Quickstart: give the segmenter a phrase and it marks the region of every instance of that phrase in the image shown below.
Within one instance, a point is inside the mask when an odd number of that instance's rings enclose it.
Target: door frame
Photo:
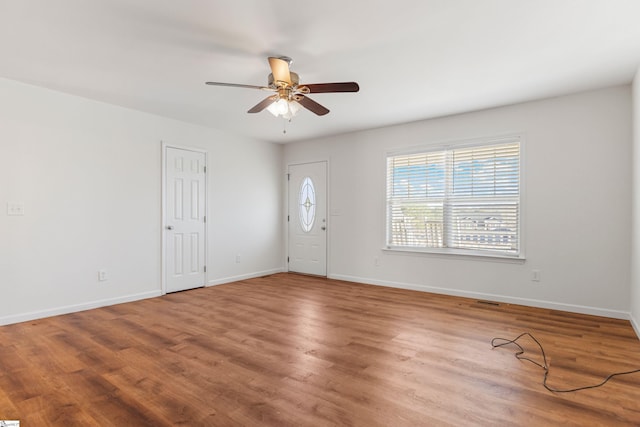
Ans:
[[[292,214],[289,211],[289,204],[291,196],[289,180],[290,166],[298,166],[323,162],[326,164],[326,190],[325,194],[326,200],[326,223],[327,229],[325,234],[326,238],[326,277],[330,278],[330,270],[331,233],[332,229],[331,212],[330,199],[329,195],[330,191],[330,160],[327,158],[321,158],[316,160],[300,161],[296,161],[288,162],[285,174],[285,178],[286,196],[284,201],[285,205],[285,238],[284,247],[285,251],[284,256],[285,271],[289,272],[289,263],[287,259],[289,255],[289,223],[288,216]]]
[[[166,246],[167,245],[166,238],[167,234],[165,231],[167,220],[167,213],[166,198],[167,184],[166,179],[167,175],[166,158],[167,148],[178,149],[200,153],[204,155],[204,164],[206,169],[204,187],[204,209],[205,213],[204,232],[204,250],[205,266],[207,265],[208,243],[208,183],[209,179],[208,156],[208,152],[203,149],[172,144],[161,141],[161,229],[160,227],[161,239],[161,295],[166,295],[167,291],[166,268],[166,255],[167,251]],[[208,271],[205,267],[204,278],[204,286],[208,286]]]

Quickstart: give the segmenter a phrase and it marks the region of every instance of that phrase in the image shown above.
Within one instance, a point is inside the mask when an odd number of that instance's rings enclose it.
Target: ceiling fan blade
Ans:
[[[340,82],[338,83],[329,83],[311,84],[299,85],[299,87],[305,87],[309,88],[309,93],[318,93],[341,92],[359,92],[359,87],[358,83],[354,82]]]
[[[274,57],[269,57],[268,59],[274,78],[274,82],[285,82],[288,86],[292,86],[291,77],[289,67],[289,62],[283,59]]]
[[[248,113],[257,113],[262,111],[270,105],[277,100],[277,95],[273,95],[266,98],[257,104],[249,110],[248,109]]]
[[[317,115],[322,116],[327,114],[330,110],[318,103],[309,98],[303,95],[299,95],[295,97],[296,101],[300,103],[304,107],[311,111]]]
[[[253,85],[239,84],[230,83],[214,82],[205,82],[205,84],[210,85],[216,86],[233,87],[248,88],[253,89],[257,89],[273,91],[274,89],[268,87],[262,86]]]

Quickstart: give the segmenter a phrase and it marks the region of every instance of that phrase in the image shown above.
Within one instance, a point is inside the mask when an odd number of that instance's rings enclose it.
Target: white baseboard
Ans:
[[[282,268],[277,268],[275,269],[267,270],[263,271],[250,273],[241,275],[233,276],[226,277],[213,280],[209,280],[207,286],[214,286],[222,284],[228,283],[260,277],[261,277],[286,271]]]
[[[636,334],[640,340],[640,323],[628,312],[591,307],[567,304],[531,299],[521,298],[435,287],[417,284],[392,282],[378,280],[346,275],[329,275],[330,279],[382,286],[456,296],[529,306],[613,318],[629,320]],[[145,299],[161,296],[161,290],[147,292],[65,306],[55,308],[0,317],[0,326],[29,321],[59,315]],[[284,268],[277,268],[263,271],[217,279],[209,281],[207,286],[212,286],[284,272]]]
[[[341,280],[359,283],[405,289],[470,298],[486,300],[555,310],[620,319],[630,320],[631,316],[629,312],[592,307],[538,300],[483,293],[436,287],[418,284],[391,282],[345,275],[330,275],[331,279]],[[640,331],[637,324],[633,326],[640,338]]]
[[[156,290],[147,292],[106,299],[71,305],[64,306],[0,317],[0,326],[29,321],[54,316],[72,313],[86,310],[150,298],[162,296],[161,290]],[[211,286],[259,277],[266,276],[272,274],[283,272],[283,267],[275,269],[224,278],[208,281],[207,286]]]
[[[638,338],[640,339],[640,325],[633,315],[634,314],[630,314],[629,319],[634,330]]]
[[[102,307],[145,299],[161,296],[161,290],[147,292],[123,296],[115,298],[91,301],[90,302],[58,307],[50,309],[35,311],[2,317],[0,317],[0,326],[10,324],[23,322],[76,312]]]

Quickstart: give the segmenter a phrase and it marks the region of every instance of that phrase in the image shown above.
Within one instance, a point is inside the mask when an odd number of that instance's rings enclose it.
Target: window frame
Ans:
[[[384,156],[384,194],[383,198],[384,206],[384,238],[383,250],[392,253],[402,253],[453,256],[467,256],[491,259],[517,260],[525,260],[525,238],[524,234],[525,214],[525,182],[524,178],[525,152],[525,138],[523,133],[512,134],[426,144],[400,149],[387,151]],[[388,159],[395,156],[404,156],[446,151],[504,144],[519,143],[519,169],[518,218],[517,230],[518,242],[518,250],[515,254],[497,250],[481,249],[470,249],[446,247],[418,247],[390,245],[391,221],[389,210],[389,189],[390,181],[388,173]],[[446,213],[442,223],[444,230],[452,225],[446,223]],[[450,188],[448,186],[445,201],[449,196]],[[448,169],[446,173],[452,173]]]

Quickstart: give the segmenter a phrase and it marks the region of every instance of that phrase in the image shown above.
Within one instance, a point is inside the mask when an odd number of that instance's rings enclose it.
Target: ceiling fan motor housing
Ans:
[[[274,79],[273,73],[270,73],[268,77],[268,87],[275,89],[279,89],[278,88],[283,85],[278,85]],[[299,78],[298,74],[294,72],[290,72],[291,86],[292,87],[294,88],[298,86],[299,82]]]

